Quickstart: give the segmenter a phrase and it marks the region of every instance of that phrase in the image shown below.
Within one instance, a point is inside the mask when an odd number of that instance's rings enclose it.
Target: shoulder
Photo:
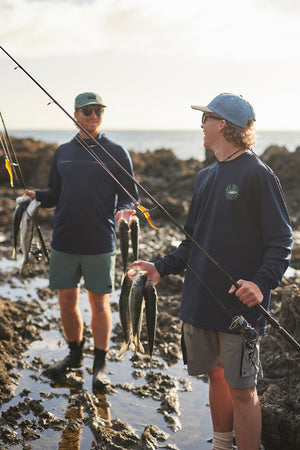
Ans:
[[[273,170],[255,154],[251,153],[244,156],[248,157],[247,158],[247,166],[249,173],[255,176],[255,174],[258,178],[267,179],[272,179],[276,181],[277,182],[279,181],[277,176]]]
[[[103,145],[105,148],[107,150],[114,156],[116,157],[130,159],[130,157],[129,153],[124,147],[117,143],[116,143],[105,136],[105,134],[102,134],[99,140],[99,143]]]
[[[216,171],[217,167],[217,162],[215,162],[210,165],[200,170],[197,174],[195,179],[195,183],[198,183],[205,179],[206,179],[210,176]]]
[[[76,147],[76,142],[74,137],[72,140],[62,144],[57,147],[55,151],[55,154],[59,154],[70,149],[74,148],[75,145]]]

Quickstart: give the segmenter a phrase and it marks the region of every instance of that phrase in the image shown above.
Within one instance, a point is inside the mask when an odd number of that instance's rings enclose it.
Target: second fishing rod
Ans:
[[[11,169],[24,190],[26,186],[21,167],[16,154],[11,140],[8,134],[4,119],[0,110],[0,118],[4,129],[3,146],[7,154],[7,158],[9,162]],[[49,255],[43,235],[37,219],[35,221],[35,227],[37,231],[43,253],[49,263]],[[12,186],[13,188],[13,183]]]
[[[193,244],[231,283],[233,285],[238,289],[240,288],[239,284],[235,281],[231,275],[210,255],[204,249],[174,218],[134,177],[107,151],[103,145],[78,123],[74,117],[66,111],[66,110],[42,85],[1,46],[0,48],[30,79],[51,99],[51,103],[56,104],[75,124],[81,130],[91,139],[93,143],[105,153],[136,185],[152,202]],[[268,322],[298,351],[300,352],[300,344],[275,320],[260,303],[256,308],[259,314],[265,317]],[[99,159],[95,153],[94,158]]]

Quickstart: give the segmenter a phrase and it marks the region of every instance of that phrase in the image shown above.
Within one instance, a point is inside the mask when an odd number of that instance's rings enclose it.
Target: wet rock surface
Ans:
[[[168,435],[153,424],[146,425],[141,436],[128,425],[117,419],[110,420],[105,414],[107,407],[101,398],[82,389],[82,375],[80,371],[68,372],[54,383],[69,387],[70,417],[59,418],[44,408],[42,399],[51,397],[49,391],[40,393],[40,400],[33,399],[25,386],[18,404],[10,407],[0,415],[0,448],[9,448],[19,444],[29,449],[32,442],[39,439],[45,429],[62,430],[65,442],[74,438],[74,430],[78,432],[78,440],[83,423],[90,428],[95,438],[95,448],[108,449],[128,448],[133,449],[176,448],[167,442]],[[131,376],[139,383],[121,383],[111,387],[112,392],[117,388],[130,392],[141,399],[149,397],[158,402],[158,412],[162,414],[171,431],[175,432],[181,427],[178,400],[178,391],[191,389],[189,379],[175,380],[167,374],[167,366],[181,359],[180,338],[181,325],[178,316],[183,275],[165,277],[157,287],[159,298],[159,311],[153,363],[154,373],[149,372],[149,357],[139,353],[133,361],[134,371]],[[300,447],[300,354],[270,325],[262,343],[262,362],[265,376],[258,387],[262,407],[263,425],[263,442],[266,450],[288,449],[295,450]],[[60,327],[60,319],[48,314],[52,304],[47,301],[55,294],[46,287],[37,288],[39,300],[29,300],[0,299],[0,402],[5,405],[14,395],[14,391],[18,383],[18,374],[14,371],[19,367],[23,368],[28,364],[21,357],[32,342],[39,340],[43,332],[54,327]],[[168,149],[132,155],[136,177],[182,226],[190,203],[195,174],[207,163],[194,160],[180,161]],[[291,154],[283,148],[270,147],[262,157],[277,172],[282,184],[292,221],[296,244],[293,255],[292,267],[299,269],[300,256],[298,239],[300,230],[299,186],[300,148]],[[26,139],[13,141],[23,169],[27,186],[33,188],[46,186],[49,167],[55,146]],[[299,343],[300,339],[300,300],[299,277],[284,280],[272,295],[271,314]],[[171,226],[159,210],[154,209],[151,213],[154,223],[160,227],[158,231],[152,230],[141,218],[140,258],[153,261],[176,247],[183,237],[180,231]],[[1,198],[0,203],[1,217],[0,232],[2,257],[11,258],[11,223],[16,197],[24,192],[17,186],[15,190],[8,187],[8,175],[1,170],[0,181]],[[50,241],[53,210],[39,210],[39,222],[48,246]],[[42,355],[30,362],[31,375],[42,383],[49,383],[42,373],[48,366]],[[111,361],[116,360],[123,338],[120,324],[115,324],[112,334],[112,343],[108,356]],[[24,275],[23,282],[37,276],[47,277],[48,269],[45,261],[33,261],[33,271]],[[8,284],[13,290],[14,280],[20,276],[17,270],[0,274],[0,287]],[[85,336],[88,344],[84,350],[85,354],[92,354],[92,336],[89,328],[85,326]],[[141,193],[141,204],[152,209],[152,204]],[[147,352],[147,335],[143,326],[142,339]],[[117,267],[122,268],[121,258],[118,254]],[[121,268],[117,276],[117,288],[120,284]],[[118,305],[112,304],[113,309],[117,311]]]

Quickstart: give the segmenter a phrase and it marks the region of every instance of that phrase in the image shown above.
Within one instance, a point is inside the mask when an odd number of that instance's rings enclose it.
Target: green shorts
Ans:
[[[263,374],[259,354],[260,339],[258,339],[255,349],[248,349],[245,344],[245,340],[243,334],[233,334],[201,329],[184,322],[183,325],[183,338],[186,354],[189,375],[195,376],[208,373],[216,366],[220,366],[224,367],[224,376],[228,384],[234,388],[241,389],[247,389],[256,386],[258,381],[263,378]]]
[[[55,250],[51,247],[49,275],[49,285],[51,289],[68,289],[76,287],[80,285],[82,276],[84,280],[84,287],[89,291],[100,294],[111,293],[114,289],[116,252],[112,252],[103,254],[91,255],[71,254]]]

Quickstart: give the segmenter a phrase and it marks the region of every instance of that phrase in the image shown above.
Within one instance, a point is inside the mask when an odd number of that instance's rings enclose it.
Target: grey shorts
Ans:
[[[112,252],[103,254],[91,255],[71,254],[58,251],[51,248],[49,275],[49,285],[51,289],[68,289],[76,287],[80,285],[82,276],[84,280],[84,287],[89,291],[100,294],[111,293],[114,289],[116,252]]]
[[[260,339],[258,339],[255,349],[248,349],[242,334],[233,334],[201,329],[184,322],[183,325],[183,338],[186,351],[186,356],[189,375],[195,376],[208,373],[216,366],[220,366],[224,367],[224,375],[228,384],[234,388],[241,389],[247,389],[256,386],[258,381],[263,378],[263,374],[259,354]]]

